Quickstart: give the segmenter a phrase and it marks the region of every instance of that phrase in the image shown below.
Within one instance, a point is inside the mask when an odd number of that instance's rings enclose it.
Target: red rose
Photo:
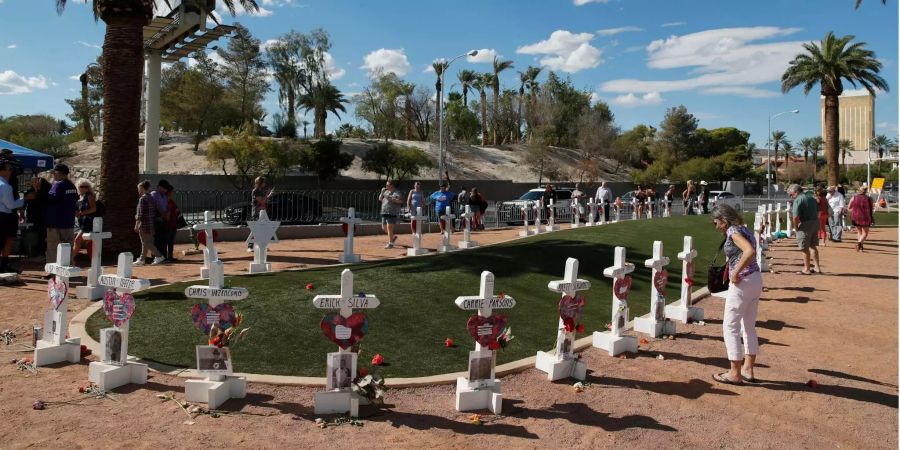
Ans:
[[[313,283],[308,283],[305,288],[308,290],[312,290],[314,287]]]
[[[364,377],[368,375],[368,370],[365,368],[361,368],[357,371],[359,372],[359,377]]]
[[[372,360],[372,364],[378,366],[382,365],[384,363],[384,359],[382,355],[378,354],[375,354]]]
[[[571,332],[575,330],[575,325],[573,319],[569,317],[568,317],[564,319],[563,320],[563,325],[566,332]]]
[[[583,333],[585,330],[585,328],[583,324],[579,324],[576,328],[576,331],[580,333]]]
[[[496,350],[500,348],[500,345],[497,341],[489,343],[488,348],[491,350]]]
[[[85,391],[86,390],[85,387],[79,387],[79,393],[82,393],[82,395]]]
[[[447,338],[445,341],[445,347],[447,347],[449,348],[454,346],[454,342],[451,338]]]

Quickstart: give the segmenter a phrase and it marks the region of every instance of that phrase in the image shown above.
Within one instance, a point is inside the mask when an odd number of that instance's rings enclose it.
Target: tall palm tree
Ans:
[[[793,144],[789,140],[785,139],[782,143],[782,150],[784,155],[785,167],[787,168],[789,165],[790,159],[793,153]]]
[[[877,153],[879,159],[883,158],[884,151],[890,149],[894,143],[892,140],[885,135],[881,134],[883,135],[878,135],[870,141],[873,149],[874,148]]]
[[[841,165],[843,166],[845,174],[847,170],[846,161],[847,155],[854,150],[854,146],[852,141],[848,139],[841,139],[839,142],[839,149],[841,157]]]
[[[813,151],[814,145],[814,138],[810,137],[800,139],[800,146],[803,150],[804,162],[808,162],[809,154]]]
[[[520,85],[518,93],[519,101],[518,100],[517,120],[516,143],[519,143],[521,135],[522,119],[522,108],[524,101],[525,87],[529,81],[529,76],[527,72],[518,71],[519,76],[520,80]]]
[[[468,107],[467,96],[469,89],[473,87],[473,84],[477,78],[477,74],[474,70],[464,69],[459,71],[457,76],[460,83],[462,87],[463,97],[463,103],[466,109]]]
[[[442,123],[443,117],[442,113],[443,109],[443,101],[441,93],[442,81],[442,75],[448,66],[448,61],[441,59],[433,62],[432,67],[435,73],[436,77],[435,90],[436,88],[436,111],[437,115],[438,133],[442,139],[443,129]]]
[[[483,146],[487,145],[488,131],[487,108],[487,97],[486,92],[491,83],[492,74],[488,73],[482,73],[476,77],[476,79],[473,83],[473,87],[479,92],[480,98],[479,102],[481,111],[481,124],[482,144]]]
[[[529,96],[528,109],[525,120],[527,128],[531,126],[529,118],[535,106],[536,94],[539,88],[539,84],[536,79],[542,70],[542,67],[529,66],[528,67],[525,72],[527,80],[524,87],[529,91]]]
[[[331,112],[340,119],[339,112],[346,112],[344,104],[349,102],[339,90],[327,80],[322,83],[317,83],[311,86],[309,92],[300,97],[299,104],[306,112],[313,111],[314,115],[313,121],[314,127],[314,138],[323,138],[326,134],[325,130],[326,126],[327,113]]]
[[[104,248],[110,255],[133,249],[139,245],[137,235],[133,232],[134,188],[138,182],[140,112],[144,64],[143,45],[143,27],[149,23],[155,15],[155,0],[91,0],[95,21],[101,20],[107,25],[102,48],[102,70],[104,99],[103,106],[103,135],[99,186],[107,211],[104,221],[105,231],[112,231],[112,237]],[[222,0],[224,4],[234,16],[236,2],[247,10],[258,10],[257,0]],[[209,11],[216,3],[200,0],[185,0],[195,9]],[[63,12],[68,2],[64,0],[54,0],[58,15]]]
[[[786,134],[784,131],[776,130],[771,133],[770,142],[773,149],[774,161],[773,170],[772,168],[773,176],[773,183],[775,183],[777,179],[778,165],[778,156],[779,146],[785,142],[786,138]],[[772,162],[770,161],[767,163],[772,164]]]
[[[491,80],[491,87],[493,91],[493,107],[492,111],[493,137],[493,145],[499,145],[499,126],[498,113],[500,89],[500,85],[499,76],[502,71],[513,68],[513,61],[509,60],[502,60],[497,56],[495,56],[493,62],[493,72]]]
[[[786,93],[797,86],[803,85],[804,94],[808,94],[817,83],[820,87],[820,94],[824,97],[825,109],[824,113],[825,131],[824,146],[828,169],[828,185],[836,185],[839,179],[838,152],[839,128],[839,97],[843,91],[843,78],[855,87],[861,84],[874,98],[876,89],[889,90],[887,82],[879,74],[882,64],[871,50],[866,49],[864,42],[850,43],[854,38],[853,34],[838,38],[830,31],[819,43],[811,42],[803,44],[806,52],[795,56],[782,76],[782,92]]]

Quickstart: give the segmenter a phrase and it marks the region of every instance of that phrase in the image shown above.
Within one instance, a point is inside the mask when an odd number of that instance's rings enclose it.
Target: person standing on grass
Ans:
[[[642,216],[644,213],[644,209],[647,198],[646,194],[641,185],[640,184],[634,192],[632,200],[632,204],[634,209],[635,214],[635,218],[639,220],[643,218]]]
[[[45,215],[47,231],[46,263],[56,263],[57,244],[64,243],[72,244],[74,239],[75,215],[77,208],[78,194],[75,186],[68,178],[70,169],[64,164],[56,164],[52,170],[53,182],[47,197],[47,207]]]
[[[831,240],[838,243],[842,241],[842,232],[843,228],[842,223],[842,219],[846,212],[846,201],[844,195],[837,191],[836,187],[829,187],[827,196],[826,197],[832,210],[832,214],[829,220]]]
[[[730,282],[725,297],[723,324],[723,336],[730,367],[729,372],[713,374],[713,378],[717,381],[726,384],[740,385],[744,382],[756,382],[754,375],[754,367],[759,348],[755,322],[756,323],[759,301],[763,286],[763,282],[759,267],[756,261],[756,244],[753,233],[745,227],[740,214],[730,206],[722,204],[714,207],[711,215],[714,227],[725,235],[723,250],[726,256],[728,273]]]
[[[857,240],[856,251],[864,251],[864,243],[868,236],[870,228],[874,223],[874,203],[871,198],[867,195],[867,186],[863,185],[852,199],[849,206],[851,218],[851,222],[857,229]]]
[[[139,266],[145,265],[145,259],[148,255],[152,256],[154,265],[162,263],[165,259],[154,244],[154,233],[156,229],[154,223],[157,213],[156,203],[149,192],[151,185],[149,180],[145,180],[137,185],[139,198],[136,211],[134,231],[139,234],[141,245],[141,251],[137,259],[132,265]]]
[[[804,192],[798,184],[791,184],[786,191],[792,200],[792,212],[796,233],[797,244],[803,254],[803,270],[795,273],[799,275],[806,275],[821,271],[819,262],[818,243],[818,231],[819,223],[817,202],[809,192]],[[811,270],[810,265],[811,253],[815,269]]]
[[[576,182],[575,187],[572,193],[572,197],[573,219],[574,221],[574,213],[576,208],[580,217],[584,217],[584,208],[582,204],[582,201],[584,197],[584,193],[581,189],[581,184]]]
[[[251,212],[252,220],[259,220],[260,211],[266,211],[268,201],[274,191],[267,186],[265,177],[259,176],[254,181],[254,188],[251,192]],[[247,253],[253,253],[254,243],[247,243]]]
[[[77,185],[80,196],[78,203],[78,209],[76,212],[76,218],[78,227],[72,248],[72,262],[79,253],[84,242],[84,234],[93,232],[93,214],[97,211],[96,198],[92,184],[87,179],[79,179]]]
[[[398,217],[400,212],[400,208],[403,202],[401,196],[396,190],[392,181],[387,179],[384,190],[383,188],[378,198],[381,203],[381,207],[382,227],[388,237],[388,242],[384,248],[388,249],[393,248],[397,237],[394,228],[398,221]]]
[[[7,160],[0,160],[0,273],[6,273],[10,272],[21,273],[21,270],[11,267],[9,263],[9,257],[11,253],[13,243],[16,237],[18,230],[18,216],[15,212],[15,210],[24,206],[26,199],[30,199],[34,198],[34,194],[29,194],[29,197],[21,198],[14,198],[12,185],[8,183],[15,169],[12,163]]]
[[[610,208],[613,201],[612,192],[607,186],[606,182],[604,180],[598,188],[595,197],[595,202],[601,207],[604,218],[604,222],[609,222],[610,214]]]
[[[553,188],[552,184],[547,184],[544,191],[541,196],[540,200],[543,206],[544,211],[544,215],[546,219],[548,224],[551,214],[555,215],[555,211],[554,207],[557,199],[557,195]],[[555,223],[555,216],[554,221]]]

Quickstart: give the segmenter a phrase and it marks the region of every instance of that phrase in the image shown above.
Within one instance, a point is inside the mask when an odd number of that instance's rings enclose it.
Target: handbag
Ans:
[[[710,264],[708,270],[708,279],[707,284],[708,290],[712,293],[717,293],[722,292],[728,289],[730,281],[728,271],[727,261],[721,266],[717,264],[718,257],[724,246],[725,240],[723,240],[716,255]]]

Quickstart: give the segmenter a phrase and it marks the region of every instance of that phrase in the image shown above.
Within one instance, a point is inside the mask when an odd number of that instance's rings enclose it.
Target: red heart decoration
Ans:
[[[346,237],[348,235],[348,231],[349,227],[347,223],[342,223],[341,226],[343,234]]]
[[[564,320],[569,319],[574,323],[578,323],[582,315],[585,304],[585,297],[580,295],[573,297],[568,295],[564,295],[559,302],[558,307],[560,318]]]
[[[495,313],[488,317],[483,317],[478,315],[474,315],[470,317],[467,323],[467,329],[469,333],[475,340],[475,341],[483,346],[490,347],[491,344],[497,344],[497,337],[500,335],[507,324],[507,318],[501,314]]]
[[[654,285],[658,293],[665,296],[665,288],[667,284],[668,280],[668,272],[664,269],[656,272],[654,279]]]
[[[412,233],[416,233],[417,227],[417,221],[415,220],[411,220],[411,227]]]
[[[368,320],[365,314],[361,313],[355,313],[346,318],[337,313],[328,313],[323,318],[320,325],[326,337],[344,350],[354,345],[364,337],[368,329]],[[344,327],[350,329],[350,336],[339,338],[336,334],[336,330],[338,326]]]
[[[627,300],[632,283],[632,279],[630,275],[626,275],[625,277],[616,279],[614,286],[614,293],[615,297],[619,300]]]
[[[199,243],[204,246],[207,246],[207,237],[206,232],[207,231],[203,230],[198,233],[198,234],[197,238]],[[213,235],[213,242],[217,242],[221,240],[219,240],[219,236],[217,230],[213,230],[212,237]]]
[[[693,278],[693,277],[695,273],[694,265],[693,261],[686,263],[686,272],[685,277],[688,278]]]

